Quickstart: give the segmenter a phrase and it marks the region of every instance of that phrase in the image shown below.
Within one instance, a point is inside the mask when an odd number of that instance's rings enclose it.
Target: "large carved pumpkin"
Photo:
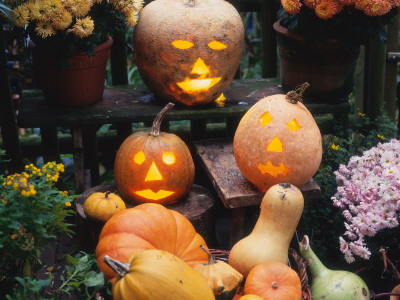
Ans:
[[[152,92],[158,97],[166,101],[179,102],[189,106],[204,104],[217,99],[227,87],[232,80],[239,65],[244,43],[244,32],[243,23],[238,12],[229,2],[222,0],[155,0],[146,5],[140,13],[137,25],[135,27],[133,37],[133,44],[136,64],[143,80]]]
[[[190,152],[186,145],[178,136],[168,133],[160,132],[160,125],[163,117],[174,105],[170,103],[159,113],[154,122],[151,132],[136,132],[129,136],[122,144],[117,153],[114,164],[114,177],[116,186],[123,199],[132,203],[139,203],[150,202],[164,204],[168,204],[176,202],[188,193],[194,181],[194,163]]]
[[[243,175],[261,191],[265,192],[273,185],[283,182],[289,183],[299,187],[309,181],[319,168],[322,156],[321,134],[313,117],[309,111],[298,99],[300,93],[292,92],[287,95],[281,94],[274,95],[261,99],[248,110],[241,120],[236,131],[233,144],[235,160]]]
[[[166,208],[162,205],[153,203],[146,203],[130,208],[121,211],[113,215],[105,224],[101,232],[96,250],[96,256],[97,262],[106,279],[111,280],[115,279],[116,274],[103,260],[104,254],[121,261],[127,262],[132,255],[140,251],[152,249],[157,249],[166,251],[176,255],[192,267],[200,263],[208,263],[208,255],[199,247],[206,244],[204,240],[195,230],[190,221],[181,214],[175,211]]]

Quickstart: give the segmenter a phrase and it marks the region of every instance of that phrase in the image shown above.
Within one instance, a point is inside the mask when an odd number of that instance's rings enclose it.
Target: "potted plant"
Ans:
[[[282,86],[289,91],[299,84],[306,81],[310,83],[310,87],[304,95],[306,101],[315,102],[336,102],[347,101],[347,98],[353,87],[353,74],[360,51],[360,46],[365,43],[371,38],[379,38],[384,42],[386,37],[385,26],[396,16],[400,2],[385,0],[320,0],[316,1],[304,0],[281,0],[281,8],[277,15],[281,18],[273,26],[277,34],[281,67]]]
[[[79,107],[93,104],[101,100],[104,88],[106,65],[110,55],[110,48],[112,44],[112,35],[124,31],[126,25],[133,27],[136,23],[137,16],[143,5],[143,0],[131,0],[125,1],[107,0],[7,0],[4,2],[12,9],[11,13],[14,25],[23,29],[31,41],[33,48],[33,57],[39,84],[42,88],[46,99],[51,103],[55,103],[67,106]],[[74,72],[83,69],[82,73]]]

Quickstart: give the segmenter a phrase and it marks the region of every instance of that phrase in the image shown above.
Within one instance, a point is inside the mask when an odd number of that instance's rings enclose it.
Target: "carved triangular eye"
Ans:
[[[184,40],[176,40],[172,42],[172,44],[175,48],[182,49],[186,49],[190,48],[194,46],[194,44],[188,41]]]
[[[228,47],[224,44],[218,41],[213,41],[209,43],[208,42],[208,47],[214,50],[222,50],[227,48]]]
[[[145,154],[141,151],[140,151],[136,153],[134,157],[134,162],[140,165],[145,161]]]
[[[295,131],[302,128],[299,124],[296,119],[293,119],[293,120],[287,123],[286,125],[288,126],[289,130],[294,131]]]
[[[175,163],[175,155],[171,152],[165,152],[164,154],[163,152],[162,158],[163,162],[168,165],[171,165]]]
[[[265,126],[271,122],[272,122],[272,118],[269,112],[268,111],[264,113],[259,119],[263,127],[264,126]]]

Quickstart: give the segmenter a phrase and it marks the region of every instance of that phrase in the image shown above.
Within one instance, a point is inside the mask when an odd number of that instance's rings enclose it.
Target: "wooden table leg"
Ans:
[[[231,209],[231,221],[230,242],[230,248],[232,248],[236,242],[243,238],[244,232],[244,224],[246,209],[245,207],[237,207],[239,208],[235,208]]]
[[[82,138],[84,161],[84,167],[86,178],[86,184],[85,189],[94,186],[98,185],[100,182],[99,165],[98,154],[97,139],[96,134],[100,126],[86,126],[82,131]]]
[[[71,129],[73,144],[73,152],[74,168],[74,172],[75,190],[76,194],[81,194],[85,189],[86,183],[85,185],[84,162],[83,150],[82,133],[82,128],[78,127],[75,127]]]
[[[55,127],[42,127],[40,128],[42,147],[43,159],[44,163],[52,161],[56,161],[57,163],[61,162],[57,132],[57,128]]]

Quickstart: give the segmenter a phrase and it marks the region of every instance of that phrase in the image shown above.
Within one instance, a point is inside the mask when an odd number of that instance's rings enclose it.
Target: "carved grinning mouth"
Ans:
[[[291,169],[286,167],[285,166],[282,162],[279,166],[274,166],[269,159],[268,162],[265,164],[258,163],[257,166],[259,170],[260,170],[262,174],[269,174],[276,178],[279,174],[283,174],[281,175],[286,176],[287,172]]]
[[[155,192],[150,189],[145,189],[147,190],[136,191],[135,194],[136,194],[147,199],[156,200],[154,201],[160,200],[169,196],[175,193],[175,192],[172,191],[160,190],[156,192]]]

